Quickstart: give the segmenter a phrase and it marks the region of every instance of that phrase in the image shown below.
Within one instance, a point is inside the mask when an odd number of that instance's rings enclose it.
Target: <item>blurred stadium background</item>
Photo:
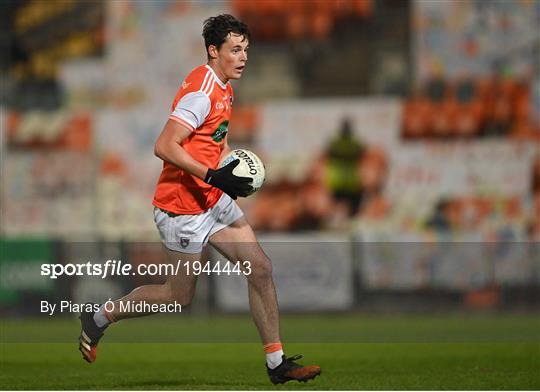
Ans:
[[[539,42],[540,3],[536,1],[396,1],[374,0],[328,1],[238,1],[216,3],[211,1],[157,2],[18,1],[4,3],[2,41],[2,235],[3,241],[1,307],[4,315],[21,311],[20,302],[65,291],[64,283],[44,280],[35,273],[39,262],[58,259],[59,252],[69,260],[90,258],[90,252],[135,263],[160,260],[158,238],[152,219],[150,200],[161,165],[151,148],[165,121],[171,102],[182,77],[205,59],[201,35],[202,20],[217,13],[233,13],[249,24],[253,33],[248,72],[237,84],[229,143],[258,152],[267,163],[268,179],[261,193],[239,202],[263,240],[308,243],[309,252],[278,256],[278,286],[299,279],[322,300],[312,308],[341,310],[373,304],[403,309],[403,293],[419,306],[435,301],[456,307],[495,308],[534,304],[540,280],[537,242],[540,238],[540,97]],[[209,308],[225,309],[241,305],[210,300],[237,293],[219,283],[205,293]],[[93,283],[109,287],[101,294],[120,293],[113,281]],[[85,282],[69,281],[75,298]],[[306,300],[290,307],[303,309]]]
[[[267,389],[256,332],[249,319],[245,281],[240,277],[201,276],[194,304],[177,317],[158,316],[122,323],[110,330],[99,361],[92,367],[83,366],[74,343],[79,330],[73,314],[49,318],[39,313],[40,300],[102,301],[115,298],[152,279],[136,276],[121,279],[78,276],[53,280],[40,276],[40,263],[102,262],[111,258],[133,264],[163,262],[162,248],[153,221],[151,201],[162,163],[153,156],[153,145],[168,116],[170,104],[183,77],[206,58],[200,30],[205,17],[229,12],[249,23],[253,36],[247,69],[242,80],[233,83],[236,95],[229,135],[231,146],[255,150],[266,163],[268,179],[260,193],[239,202],[273,260],[287,350],[300,351],[325,368],[325,375],[308,387],[328,389],[462,389],[539,388],[538,369],[540,262],[540,1],[531,0],[412,1],[372,0],[145,1],[23,0],[1,2],[1,207],[0,314],[2,343],[34,343],[0,345],[3,388]],[[144,350],[121,342],[152,342]]]
[[[153,155],[153,145],[166,120],[172,99],[183,77],[206,58],[200,29],[205,18],[220,13],[232,13],[249,24],[253,35],[247,71],[241,80],[233,83],[236,95],[229,136],[232,146],[255,150],[267,164],[267,182],[259,193],[239,202],[272,257],[283,311],[442,312],[486,310],[537,314],[540,283],[540,66],[540,2],[532,0],[501,1],[281,0],[181,1],[28,1],[2,2],[2,181],[0,314],[5,319],[15,316],[37,316],[40,299],[102,300],[117,296],[146,281],[137,276],[124,281],[83,277],[51,280],[39,275],[39,263],[118,259],[134,264],[163,261],[150,203],[162,163]],[[246,288],[234,278],[202,277],[194,306],[186,312],[205,314],[247,311]]]

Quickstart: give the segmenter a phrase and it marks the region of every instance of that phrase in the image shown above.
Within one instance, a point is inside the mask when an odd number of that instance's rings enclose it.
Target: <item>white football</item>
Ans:
[[[252,183],[253,191],[251,194],[259,190],[262,186],[265,180],[265,167],[261,160],[256,154],[251,151],[243,149],[235,149],[224,157],[219,166],[220,168],[228,164],[234,160],[239,159],[240,163],[234,168],[233,173],[234,175],[242,177],[249,177],[253,179]]]

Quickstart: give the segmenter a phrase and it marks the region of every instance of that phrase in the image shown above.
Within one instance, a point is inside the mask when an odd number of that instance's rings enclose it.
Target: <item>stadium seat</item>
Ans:
[[[306,21],[303,15],[295,13],[289,13],[286,17],[286,27],[287,35],[290,39],[295,40],[303,39],[306,35],[307,30]]]
[[[530,119],[531,113],[530,89],[526,83],[519,83],[516,88],[514,93],[513,100],[513,118],[517,121],[522,121]]]
[[[418,97],[406,101],[403,110],[403,134],[406,139],[413,139],[425,137],[429,134],[431,123],[431,103],[426,99],[422,97]]]
[[[365,18],[369,17],[373,12],[373,1],[371,0],[353,0],[352,3],[352,9],[354,14],[360,17]]]
[[[434,102],[431,109],[431,136],[438,138],[449,138],[455,136],[455,125],[458,114],[458,107],[456,102],[450,98],[441,102]]]
[[[92,118],[87,114],[77,114],[68,119],[62,130],[62,135],[59,141],[59,145],[67,149],[81,151],[89,151],[92,144]]]
[[[316,39],[320,40],[326,38],[331,30],[332,24],[331,17],[323,13],[316,13],[310,20],[310,24],[309,28],[310,32],[310,36]]]

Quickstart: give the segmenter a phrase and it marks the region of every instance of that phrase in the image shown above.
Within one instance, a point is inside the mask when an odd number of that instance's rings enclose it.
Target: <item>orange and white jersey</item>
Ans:
[[[210,168],[216,169],[224,146],[230,118],[233,100],[233,90],[229,83],[224,84],[217,76],[209,65],[203,65],[194,69],[184,80],[177,93],[172,106],[172,112],[169,119],[177,122],[189,129],[191,133],[182,143],[182,147],[196,160]],[[164,162],[163,169],[157,184],[153,204],[157,207],[178,214],[198,214],[214,206],[222,195],[222,191],[207,184],[203,181],[168,162]]]

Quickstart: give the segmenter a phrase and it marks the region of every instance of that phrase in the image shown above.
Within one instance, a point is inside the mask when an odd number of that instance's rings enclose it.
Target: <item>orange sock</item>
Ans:
[[[266,354],[269,354],[277,351],[282,350],[282,344],[280,343],[270,343],[265,345],[264,346],[264,350]]]

